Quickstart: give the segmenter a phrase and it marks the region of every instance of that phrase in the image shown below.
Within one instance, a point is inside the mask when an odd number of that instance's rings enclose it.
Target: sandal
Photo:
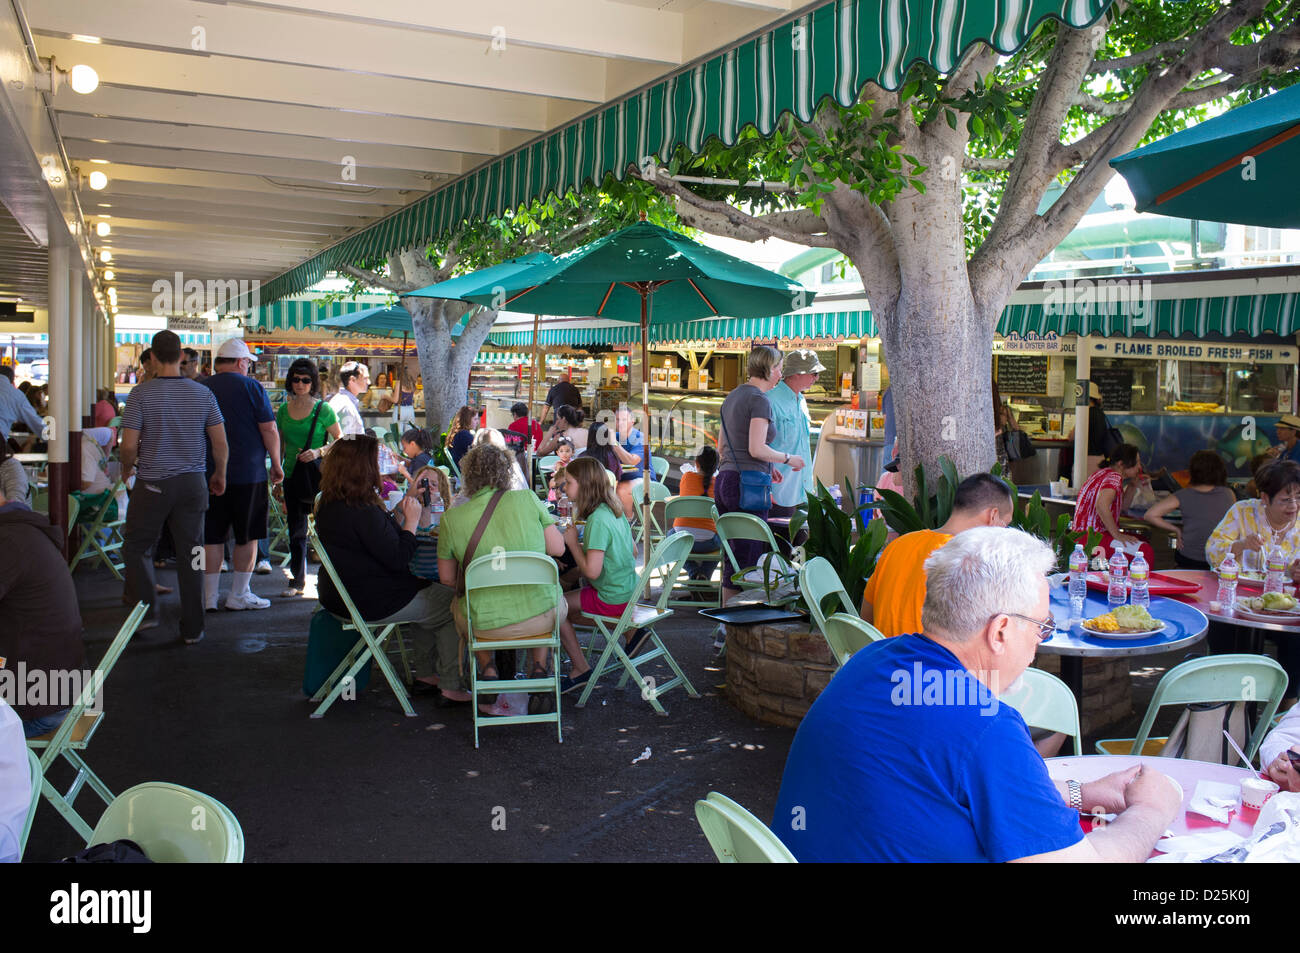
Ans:
[[[555,699],[553,689],[543,692],[533,692],[529,694],[527,710],[529,715],[548,714],[555,711]],[[548,667],[534,662],[530,670],[530,678],[547,678],[550,674]]]
[[[492,681],[499,680],[499,675],[495,663],[488,663],[479,673],[478,677],[479,681]],[[491,706],[495,704],[498,696],[495,694],[486,694],[475,692],[475,696],[480,704],[480,711],[483,706]],[[490,679],[488,675],[489,670],[492,673]]]

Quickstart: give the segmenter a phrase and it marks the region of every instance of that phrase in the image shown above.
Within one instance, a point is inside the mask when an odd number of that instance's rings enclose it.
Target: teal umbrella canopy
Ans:
[[[546,264],[534,266],[462,296],[468,301],[538,314],[590,316],[635,323],[643,319],[643,296],[648,294],[654,303],[650,319],[653,324],[710,316],[762,317],[799,310],[811,302],[815,294],[791,279],[696,242],[683,235],[643,221],[591,243]]]
[[[495,285],[512,278],[537,266],[553,263],[555,258],[547,253],[537,252],[505,261],[499,264],[440,282],[412,292],[408,292],[406,296],[455,299],[463,299],[469,293],[486,288],[490,290]]]
[[[392,337],[410,335],[414,332],[410,314],[402,306],[380,306],[364,310],[330,317],[312,323],[314,327]]]
[[[1136,200],[1136,210],[1192,219],[1274,227],[1300,227],[1300,191],[1294,181],[1295,170],[1300,167],[1300,85],[1293,86],[1213,118],[1114,159],[1109,163],[1125,177]]]

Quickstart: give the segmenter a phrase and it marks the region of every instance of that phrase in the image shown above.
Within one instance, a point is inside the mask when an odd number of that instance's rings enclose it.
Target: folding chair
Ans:
[[[81,533],[81,542],[70,561],[69,573],[74,572],[79,564],[84,560],[100,559],[118,579],[123,579],[124,563],[116,562],[111,555],[120,551],[123,545],[122,530],[127,520],[119,511],[116,518],[110,521],[107,517],[111,507],[115,505],[118,495],[126,486],[120,478],[108,492],[103,502],[96,506],[79,508],[77,519],[73,521]],[[106,534],[105,540],[100,539],[101,531]]]
[[[133,608],[97,666],[88,684],[83,685],[76,700],[58,728],[48,734],[26,739],[29,748],[41,751],[40,764],[43,777],[41,787],[43,795],[81,836],[88,839],[92,828],[74,809],[73,804],[83,785],[88,784],[107,806],[113,799],[113,794],[87,764],[79,753],[86,750],[104,717],[102,705],[97,710],[87,711],[100,695],[104,683],[148,611],[148,606],[141,601]],[[76,775],[66,794],[60,794],[51,783],[49,776],[50,768],[60,756],[75,769]]]
[[[1080,719],[1077,702],[1068,685],[1057,677],[1040,669],[1027,668],[1013,690],[999,695],[999,702],[1015,708],[1030,727],[1059,732],[1073,738],[1075,756],[1082,754]]]
[[[704,580],[682,579],[665,580],[664,584],[672,589],[668,605],[674,607],[716,608],[721,606],[721,585],[712,580],[712,569],[721,563],[723,556],[720,548],[711,552],[689,554],[687,561],[705,564],[710,567],[710,578]],[[714,501],[709,497],[683,496],[669,496],[665,502],[664,515],[664,527],[671,529],[678,518],[713,519]],[[704,598],[694,598],[698,595]]]
[[[741,590],[765,589],[764,579],[774,588],[782,581],[777,570],[783,561],[779,548],[768,524],[752,514],[743,512],[718,513],[715,505],[713,512],[716,527],[723,549],[733,570],[731,581]],[[740,567],[731,544],[732,540],[749,540],[765,543],[768,551],[761,556],[758,566]],[[798,599],[796,592],[790,595],[773,600],[774,605],[786,605]],[[756,569],[763,570],[763,578],[758,580],[745,579],[746,574]]]
[[[734,801],[716,792],[710,792],[704,800],[697,801],[695,807],[697,820],[720,863],[797,863],[796,859],[780,840],[757,818]]]
[[[342,599],[348,611],[348,617],[334,616],[342,622],[344,630],[356,630],[360,636],[359,640],[310,699],[321,703],[310,716],[319,719],[340,696],[346,687],[354,685],[357,674],[371,658],[380,669],[406,715],[412,718],[416,715],[404,686],[398,678],[384,650],[385,643],[391,634],[400,627],[400,623],[388,623],[376,634],[360,614],[341,580],[316,532],[314,516],[308,518],[308,537],[336,591]],[[405,647],[399,636],[399,645],[404,665],[408,664],[406,658]]]
[[[162,782],[145,782],[129,788],[111,802],[87,840],[88,845],[127,839],[138,844],[151,861],[159,863],[241,863],[244,855],[244,839],[241,826],[229,808],[211,796],[179,785]]]
[[[455,490],[460,489],[463,483],[463,479],[458,465],[449,451],[446,455],[447,464],[450,469],[451,473],[454,477],[453,488]]]
[[[651,465],[656,481],[663,482],[670,468],[670,462],[664,457],[651,455]]]
[[[468,632],[475,747],[478,748],[479,725],[501,725],[543,722],[555,722],[558,741],[562,743],[560,700],[559,648],[560,614],[557,610],[551,633],[511,640],[476,641],[471,606],[473,592],[479,592],[482,599],[491,599],[490,589],[506,585],[544,585],[558,592],[558,567],[551,557],[533,552],[511,551],[477,557],[466,570],[466,612]],[[473,653],[501,650],[533,649],[548,646],[552,654],[552,675],[540,678],[479,680]],[[478,708],[479,692],[493,693],[508,692],[554,692],[554,707],[551,713],[483,717]]]
[[[27,815],[18,841],[19,859],[21,860],[28,840],[42,791],[43,772],[40,759],[35,750],[27,748],[31,789]]]
[[[824,610],[825,602],[833,596],[838,596],[839,605],[846,614],[853,615],[857,613],[834,568],[824,557],[815,557],[798,570],[799,587],[818,630],[824,633],[827,614]],[[832,609],[833,613],[840,610]]]
[[[636,543],[640,546],[654,546],[664,538],[666,521],[662,525],[656,514],[656,505],[666,501],[673,496],[671,492],[663,483],[652,481],[648,484],[650,501],[648,524],[644,521],[643,506],[643,479],[637,479],[630,482],[636,520],[634,527],[636,534]]]
[[[638,582],[624,612],[616,621],[611,617],[588,615],[604,640],[604,648],[577,703],[578,708],[584,707],[606,667],[612,667],[611,656],[615,656],[625,671],[616,686],[622,688],[630,677],[658,714],[667,716],[666,712],[658,698],[681,683],[692,698],[699,698],[698,694],[656,632],[654,627],[674,612],[665,606],[672,587],[666,585],[662,587],[657,601],[653,604],[641,604],[640,599],[647,593],[651,577],[661,570],[664,578],[675,579],[689,554],[694,538],[684,532],[675,532],[656,547],[647,564],[638,575]],[[642,652],[633,659],[628,656],[621,642],[622,635],[639,629],[649,629],[648,640],[655,650]],[[674,674],[673,678],[661,685],[639,673],[638,668],[660,657],[664,658]],[[612,622],[614,626],[612,633],[609,627]]]
[[[277,498],[272,488],[268,487],[268,492],[270,496],[268,506],[268,529],[269,535],[268,552],[271,556],[280,557],[280,568],[287,566],[291,558],[289,530],[287,524],[287,513],[283,504]]]
[[[841,613],[837,612],[825,618],[820,627],[837,661],[837,666],[842,667],[854,653],[872,642],[884,639],[883,633],[853,613]]]
[[[549,477],[558,462],[558,455],[549,455],[535,458],[536,473],[535,487],[537,491],[545,494],[549,489]]]
[[[1183,705],[1206,702],[1256,701],[1263,703],[1254,731],[1244,748],[1244,754],[1252,758],[1265,735],[1287,687],[1288,677],[1279,663],[1269,657],[1245,654],[1230,654],[1202,657],[1184,662],[1167,671],[1158,683],[1135,739],[1102,739],[1095,744],[1099,754],[1160,755],[1168,738],[1150,738],[1149,734],[1159,708],[1168,705]]]

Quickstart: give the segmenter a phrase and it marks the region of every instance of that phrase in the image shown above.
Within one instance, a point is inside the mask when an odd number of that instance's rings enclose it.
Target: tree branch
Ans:
[[[943,98],[958,100],[973,88],[979,77],[988,77],[996,67],[999,57],[997,51],[985,43],[978,43],[970,48],[956,68],[950,73],[942,92]]]
[[[1012,168],[1013,159],[1009,157],[990,157],[965,155],[963,159],[963,169],[978,171],[1008,171]]]
[[[1187,43],[1186,38],[1157,44],[1139,53],[1113,59],[1095,61],[1087,71],[1090,76],[1101,73],[1129,69],[1162,61],[1171,54],[1176,54],[1182,51]]]
[[[336,269],[341,273],[372,286],[379,287],[397,293],[411,290],[402,283],[394,281],[389,277],[376,272],[349,265],[341,265]]]
[[[728,202],[705,199],[660,172],[653,177],[647,180],[659,191],[676,199],[678,216],[689,225],[708,231],[751,242],[773,237],[800,244],[822,247],[836,247],[829,236],[814,234],[788,227],[771,215],[763,218],[752,216],[734,207]],[[807,222],[797,216],[793,219],[802,228],[807,227]]]

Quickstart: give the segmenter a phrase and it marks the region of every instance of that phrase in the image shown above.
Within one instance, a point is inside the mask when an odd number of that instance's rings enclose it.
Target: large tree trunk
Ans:
[[[425,426],[434,436],[445,431],[455,413],[467,403],[468,381],[471,367],[497,316],[497,311],[481,310],[472,317],[458,338],[452,338],[452,329],[472,306],[458,301],[417,297],[402,297],[401,302],[411,315],[424,388],[425,410]]]

